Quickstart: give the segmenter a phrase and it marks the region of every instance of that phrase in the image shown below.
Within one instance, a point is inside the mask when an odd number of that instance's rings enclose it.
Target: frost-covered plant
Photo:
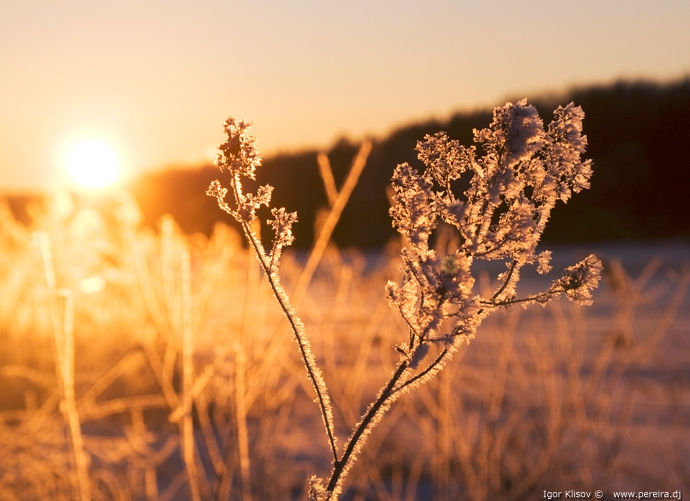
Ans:
[[[545,291],[520,298],[515,290],[524,265],[536,264],[538,273],[549,273],[551,252],[535,252],[552,209],[558,200],[567,201],[573,193],[589,187],[591,160],[581,161],[587,138],[581,134],[584,112],[573,104],[556,109],[553,120],[545,130],[536,109],[524,100],[495,108],[491,126],[475,132],[475,141],[484,153],[478,157],[476,146],[464,147],[441,132],[420,141],[415,149],[426,168],[421,174],[406,163],[396,167],[392,180],[395,204],[390,211],[394,225],[405,238],[401,264],[402,284],[389,282],[385,289],[391,305],[397,309],[408,326],[408,339],[395,347],[400,354],[394,371],[360,419],[342,450],[338,452],[328,391],[313,356],[303,326],[280,283],[278,269],[281,248],[292,243],[291,225],[297,220],[296,214],[273,208],[271,225],[276,234],[270,252],[266,251],[250,226],[260,205],[269,205],[272,186],[259,187],[256,194],[243,194],[242,177],[252,178],[261,161],[247,122],[229,118],[224,125],[228,140],[221,144],[217,164],[229,172],[234,206],[225,201],[228,190],[214,180],[206,194],[217,198],[220,207],[238,220],[256,253],[276,297],[291,326],[316,394],[333,458],[333,469],[327,482],[313,476],[308,493],[315,500],[337,500],[344,481],[368,435],[397,398],[436,375],[461,345],[473,338],[479,325],[490,313],[515,305],[544,304],[562,294],[581,305],[591,304],[591,290],[599,284],[602,263],[593,255],[570,267]],[[475,293],[472,265],[476,259],[505,261],[507,269],[498,276],[499,285],[489,298]],[[429,245],[432,234],[441,221],[457,229],[459,236],[457,250],[441,256]],[[469,178],[469,186],[460,197],[454,193],[454,185],[463,175]]]
[[[207,191],[207,195],[215,197],[222,209],[231,215],[239,222],[263,269],[273,292],[289,323],[297,342],[308,373],[308,377],[317,394],[316,400],[320,408],[334,462],[338,461],[336,440],[330,398],[320,370],[316,363],[303,323],[292,306],[289,298],[280,284],[279,263],[283,247],[290,245],[294,239],[291,228],[297,220],[296,212],[289,213],[283,208],[270,210],[274,218],[268,221],[275,233],[271,250],[267,253],[259,238],[251,229],[251,224],[256,218],[256,211],[262,205],[269,205],[273,187],[269,185],[259,187],[256,194],[243,194],[242,178],[247,177],[254,180],[256,167],[261,166],[261,160],[248,122],[230,117],[226,120],[224,128],[228,140],[218,146],[220,150],[216,162],[221,171],[228,170],[230,176],[235,208],[233,209],[225,200],[228,190],[222,187],[218,180],[213,181]]]

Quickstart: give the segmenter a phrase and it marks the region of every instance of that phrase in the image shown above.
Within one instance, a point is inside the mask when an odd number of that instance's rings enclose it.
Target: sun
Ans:
[[[121,171],[118,157],[110,145],[104,142],[95,140],[85,140],[76,143],[70,149],[67,160],[68,171],[74,183],[85,189],[96,189],[108,187],[117,182],[121,176]]]

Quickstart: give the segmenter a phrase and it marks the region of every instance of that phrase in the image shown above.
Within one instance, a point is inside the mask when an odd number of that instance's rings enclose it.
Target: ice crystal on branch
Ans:
[[[225,121],[224,128],[227,137],[226,141],[220,144],[216,164],[220,168],[221,172],[227,170],[231,176],[231,187],[233,192],[236,209],[232,208],[225,200],[228,190],[222,187],[218,180],[213,181],[206,192],[210,196],[216,198],[220,207],[241,223],[251,223],[256,217],[255,211],[262,205],[269,206],[273,187],[269,185],[259,187],[256,194],[244,194],[242,188],[242,178],[247,177],[255,181],[255,169],[261,165],[261,158],[255,144],[255,139],[250,130],[250,123],[244,120],[239,121],[231,117]]]
[[[586,137],[582,135],[583,111],[572,103],[555,111],[553,120],[546,129],[535,107],[523,100],[495,108],[492,122],[488,128],[473,131],[476,146],[464,147],[443,132],[426,136],[417,146],[418,157],[426,167],[422,174],[406,163],[397,166],[392,179],[395,204],[390,211],[394,227],[408,239],[402,254],[402,285],[388,283],[386,294],[410,327],[411,337],[406,349],[415,367],[419,362],[419,347],[425,343],[442,341],[447,345],[472,338],[481,320],[493,309],[519,303],[525,305],[536,302],[543,304],[563,293],[581,305],[591,302],[591,290],[598,285],[601,263],[593,255],[569,269],[547,292],[519,299],[516,288],[523,265],[536,263],[538,272],[544,274],[551,270],[551,254],[548,250],[536,255],[536,249],[552,209],[558,200],[567,202],[572,193],[589,187],[592,161],[580,159],[586,148]],[[471,269],[474,259],[506,261],[507,271],[498,276],[499,285],[490,299],[472,293],[474,281]],[[430,237],[441,220],[455,228],[459,234],[458,248],[451,254],[440,256],[430,248]],[[469,176],[468,188],[459,196],[453,190],[453,182],[465,175]]]
[[[261,165],[261,159],[255,144],[255,137],[250,133],[251,124],[245,120],[238,120],[233,117],[229,117],[225,122],[224,127],[224,131],[227,137],[226,141],[219,146],[219,152],[216,163],[223,172],[226,168],[233,175],[245,176],[253,180],[255,179],[255,169]]]
[[[587,258],[573,266],[566,268],[563,273],[563,276],[553,284],[552,289],[556,292],[564,292],[569,299],[581,305],[591,305],[592,301],[591,291],[597,287],[600,279],[603,268],[601,261],[593,255],[589,255]]]
[[[256,219],[256,210],[263,205],[268,207],[270,203],[273,187],[269,185],[260,186],[255,193],[243,193],[242,181],[244,177],[255,180],[255,171],[261,164],[261,158],[256,147],[256,141],[250,130],[250,123],[244,120],[238,120],[230,116],[225,122],[224,127],[227,140],[219,145],[219,152],[216,162],[221,171],[228,171],[231,177],[231,187],[235,205],[235,209],[225,200],[229,190],[223,187],[218,180],[213,181],[207,190],[206,194],[217,199],[220,208],[231,215],[249,231],[250,224]],[[275,232],[274,244],[271,252],[267,256],[271,266],[277,266],[281,250],[284,246],[288,246],[294,241],[291,228],[293,223],[297,220],[296,213],[286,213],[284,208],[278,209],[271,210],[275,220],[270,222]],[[255,246],[261,247],[261,252],[266,253],[257,237],[251,240]]]
[[[537,271],[540,274],[546,274],[550,272],[552,268],[551,263],[550,265],[552,252],[547,250],[537,255],[536,258],[538,264]]]

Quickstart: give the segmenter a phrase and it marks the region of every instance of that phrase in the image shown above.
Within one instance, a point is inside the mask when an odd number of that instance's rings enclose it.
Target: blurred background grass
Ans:
[[[184,232],[170,215],[147,226],[135,201],[125,191],[94,199],[63,192],[27,207],[28,221],[19,222],[7,203],[0,206],[1,297],[0,314],[0,498],[9,500],[54,499],[181,500],[198,499],[304,499],[305,479],[328,470],[329,452],[322,440],[321,425],[301,363],[256,261],[233,228],[218,221],[209,234]],[[344,499],[531,499],[545,490],[586,489],[687,489],[690,463],[689,317],[690,247],[682,242],[660,244],[559,246],[554,251],[556,269],[593,250],[605,261],[606,275],[592,307],[580,309],[560,301],[545,308],[516,309],[487,321],[475,339],[434,382],[403,398],[374,433],[355,469]],[[407,329],[384,301],[383,284],[396,277],[399,242],[393,239],[376,251],[327,247],[299,308],[334,399],[337,432],[343,438],[394,366],[394,348]],[[308,256],[300,250],[285,255],[281,273],[288,292],[294,288]],[[479,287],[489,288],[499,268],[478,265]],[[537,274],[523,279],[526,289],[539,286]]]

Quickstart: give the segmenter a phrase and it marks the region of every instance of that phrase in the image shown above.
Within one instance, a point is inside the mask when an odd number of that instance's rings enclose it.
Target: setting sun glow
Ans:
[[[111,185],[117,181],[121,175],[118,157],[108,144],[98,141],[82,141],[72,147],[68,157],[67,167],[73,182],[83,188],[90,189],[104,188]]]

